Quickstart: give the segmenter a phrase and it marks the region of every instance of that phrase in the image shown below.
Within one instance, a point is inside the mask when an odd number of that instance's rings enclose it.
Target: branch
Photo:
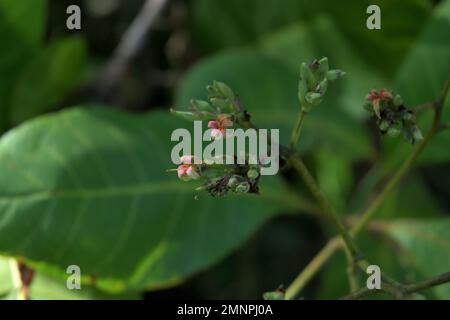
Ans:
[[[103,75],[101,78],[100,91],[104,94],[116,86],[117,83],[125,71],[131,59],[135,56],[145,40],[145,36],[150,28],[152,27],[166,4],[167,0],[146,0],[140,11],[122,37],[117,47],[114,52],[112,57],[108,62]]]
[[[439,96],[434,105],[435,114],[432,127],[425,137],[415,150],[405,162],[396,174],[389,181],[383,190],[362,215],[361,219],[354,228],[351,229],[351,235],[355,236],[365,227],[376,212],[391,190],[394,189],[418,157],[423,151],[433,136],[440,130],[441,124],[442,111],[450,86],[450,73]],[[294,298],[298,293],[321,268],[339,247],[333,244],[340,239],[335,237],[328,241],[326,245],[297,277],[289,287],[288,286],[286,297],[290,299]]]
[[[411,294],[420,291],[443,284],[450,282],[450,272],[445,273],[429,279],[412,284],[404,285],[402,286],[403,296]],[[342,298],[343,300],[349,300],[360,299],[370,294],[375,293],[385,292],[398,297],[398,292],[394,290],[389,286],[384,286],[380,290],[374,289],[367,289],[367,288],[356,291]]]

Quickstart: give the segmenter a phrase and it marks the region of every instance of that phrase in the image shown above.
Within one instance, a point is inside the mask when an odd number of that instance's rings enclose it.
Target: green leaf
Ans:
[[[12,259],[0,256],[0,299],[15,299],[17,295],[15,291],[14,277],[11,263]]]
[[[69,290],[66,285],[66,279],[58,278],[54,278],[39,272],[34,272],[31,284],[29,288],[29,296],[31,300],[43,300],[52,299],[63,300],[108,299],[137,299],[140,297],[136,294],[118,295],[107,295],[97,290],[90,286],[82,285],[80,289]],[[19,283],[14,284],[13,277],[17,277],[19,275],[16,262],[11,258],[0,256],[0,299],[17,299],[18,289]]]
[[[43,40],[45,28],[45,23],[47,3],[45,0],[24,0],[20,1],[10,0],[0,0],[0,38],[4,49],[0,51],[0,133],[4,130],[8,124],[8,120],[7,109],[9,93],[15,80],[23,67],[39,48]]]
[[[57,107],[57,105],[79,82],[83,70],[86,57],[86,45],[83,39],[78,37],[72,37],[57,41],[51,44],[37,55],[25,69],[21,74],[16,84],[12,93],[10,108],[10,118],[12,123],[16,124],[50,109]]]
[[[83,281],[88,284],[94,279],[99,288],[112,292],[131,290],[155,289],[172,285],[220,260],[241,244],[263,223],[284,208],[292,206],[295,198],[291,197],[277,181],[276,177],[262,177],[261,195],[243,195],[214,199],[206,194],[193,191],[197,185],[180,181],[174,173],[167,173],[166,169],[174,167],[170,159],[172,129],[186,127],[186,123],[168,114],[157,113],[134,115],[98,108],[77,108],[32,120],[8,132],[0,141],[0,252],[10,255],[25,257],[28,264],[38,270],[57,276],[66,276],[65,271],[68,265],[77,264],[81,269]]]
[[[450,43],[448,39],[448,31],[450,27],[450,1],[444,1],[437,7],[432,19],[427,27],[423,32],[399,69],[394,85],[394,89],[401,94],[406,104],[412,106],[435,101],[439,96],[442,88],[450,72]],[[450,158],[450,134],[447,130],[434,137],[418,160],[422,164],[433,164],[447,162]],[[408,153],[412,152],[413,146],[403,143],[397,139],[386,139],[385,147],[386,153],[390,155],[388,160],[391,167],[395,167],[404,160]],[[432,122],[430,110],[419,116],[419,126],[425,134]],[[443,117],[445,122],[450,122],[450,99],[447,98]]]
[[[406,220],[393,223],[389,225],[387,231],[407,252],[412,258],[416,266],[425,278],[436,276],[450,270],[450,218],[442,218],[431,220]],[[433,288],[434,293],[440,298],[445,299],[450,299],[450,283]]]
[[[45,27],[47,7],[47,0],[23,0],[19,1],[11,0],[0,0],[0,10],[2,18],[2,22],[7,23],[15,28],[15,36],[19,37],[29,44],[35,46],[39,46],[45,35]]]
[[[229,85],[238,96],[243,107],[251,113],[253,122],[260,128],[279,128],[281,143],[287,143],[293,126],[294,120],[300,109],[297,98],[298,75],[295,71],[273,59],[251,50],[234,50],[204,60],[192,68],[180,85],[177,92],[177,109],[187,108],[191,99],[204,99],[206,95],[205,87],[214,80],[219,80]],[[337,108],[327,108],[321,105],[309,114],[304,126],[300,140],[303,151],[320,146],[329,146],[331,150],[337,151],[347,158],[352,159],[366,157],[371,151],[366,139],[367,135],[362,126],[353,119]],[[324,101],[333,101],[337,93],[325,95]]]
[[[377,213],[377,218],[387,219],[410,218],[430,218],[439,216],[442,212],[434,196],[433,195],[418,175],[410,175],[405,177],[398,187],[387,196]],[[373,198],[376,189],[376,184],[379,180],[378,172],[373,171],[373,176],[367,176],[356,188],[352,195],[352,201],[350,205],[351,212],[360,212],[366,208],[368,199]],[[372,180],[376,177],[375,181]]]
[[[232,46],[248,45],[254,43],[264,35],[268,33],[298,21],[308,22],[314,19],[319,14],[327,14],[333,17],[338,27],[356,50],[372,65],[386,74],[392,74],[396,66],[402,59],[429,16],[430,12],[430,6],[425,0],[378,0],[370,3],[379,5],[381,10],[382,30],[370,30],[366,28],[366,20],[369,16],[366,12],[369,3],[359,0],[347,0],[344,7],[339,1],[319,0],[314,1],[300,0],[266,0],[262,6],[259,0],[196,0],[191,3],[193,34],[198,39],[199,44],[209,51],[214,51]],[[332,39],[331,35],[326,39]]]
[[[139,294],[135,293],[130,293],[115,295],[106,294],[88,285],[81,285],[81,289],[68,289],[66,285],[66,279],[51,277],[40,272],[39,272],[34,275],[32,283],[29,290],[30,298],[32,300],[114,300],[118,299],[123,300],[136,300],[140,298]]]

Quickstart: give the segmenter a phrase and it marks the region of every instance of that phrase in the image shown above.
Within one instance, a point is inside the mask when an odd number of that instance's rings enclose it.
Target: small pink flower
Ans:
[[[211,132],[211,138],[214,139],[219,139],[225,136],[226,130],[229,127],[233,126],[233,122],[231,120],[229,115],[224,114],[220,114],[217,118],[216,120],[209,121],[208,123],[208,127],[212,129]]]
[[[371,90],[369,94],[366,96],[366,100],[370,101],[373,105],[374,111],[378,118],[381,118],[380,111],[380,103],[383,99],[384,100],[392,99],[392,93],[389,91],[385,89],[381,89],[379,93],[375,90]]]
[[[180,158],[182,164],[178,166],[177,170],[179,178],[184,181],[195,180],[201,177],[200,176],[197,166],[194,163],[194,156],[190,155],[185,155]]]

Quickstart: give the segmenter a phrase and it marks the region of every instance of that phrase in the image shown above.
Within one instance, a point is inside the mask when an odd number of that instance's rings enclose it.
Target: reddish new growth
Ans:
[[[389,91],[385,89],[381,89],[379,93],[375,90],[371,90],[369,94],[365,98],[372,103],[374,111],[378,118],[381,118],[380,111],[380,103],[384,100],[388,100],[393,98],[392,93]]]

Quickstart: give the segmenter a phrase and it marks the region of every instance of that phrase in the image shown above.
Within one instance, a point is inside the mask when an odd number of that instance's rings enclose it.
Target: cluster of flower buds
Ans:
[[[258,185],[260,177],[259,169],[257,166],[247,165],[231,165],[231,172],[228,172],[215,178],[210,179],[206,184],[198,189],[204,189],[214,197],[218,197],[226,195],[229,191],[236,193],[252,193],[257,194],[259,193],[259,189]]]
[[[181,163],[176,170],[180,179],[186,181],[201,179],[205,181],[204,185],[196,189],[205,190],[213,196],[225,196],[228,192],[241,193],[259,193],[258,185],[260,178],[260,166],[247,164],[232,164],[228,165],[211,163],[194,164],[194,156],[190,155],[185,155],[181,157]],[[232,127],[237,123],[236,119],[240,116],[244,116],[247,113],[241,107],[237,98],[233,91],[225,83],[214,81],[212,85],[207,85],[208,100],[191,100],[191,107],[189,111],[170,110],[173,114],[189,121],[201,120],[202,121],[208,121],[208,126],[211,130],[211,139],[217,139],[228,138],[226,135],[226,129]]]
[[[315,106],[321,103],[328,87],[328,83],[336,80],[345,75],[345,72],[337,69],[329,70],[328,59],[325,57],[319,60],[313,60],[310,64],[302,63],[300,71],[300,77],[298,89],[298,97],[303,111],[308,112]]]
[[[212,129],[211,136],[212,139],[219,139],[224,137],[226,129],[231,127],[234,125],[234,121],[241,109],[238,101],[233,91],[225,83],[214,81],[212,85],[207,85],[208,97],[208,101],[202,100],[191,100],[191,107],[189,111],[182,111],[171,109],[171,112],[175,115],[189,121],[200,120],[204,120],[208,121],[208,127]]]
[[[414,112],[406,107],[401,96],[385,89],[378,91],[372,89],[366,97],[365,109],[371,112],[377,119],[377,124],[382,134],[387,134],[393,137],[403,134],[403,137],[409,142],[413,144],[418,140],[422,140],[423,138],[422,134],[416,123],[416,118]]]
[[[200,166],[194,164],[194,156],[190,155],[185,155],[180,158],[181,162],[181,166],[180,164],[177,169],[178,176],[181,180],[185,181],[196,180],[200,178],[200,170],[201,170]]]

